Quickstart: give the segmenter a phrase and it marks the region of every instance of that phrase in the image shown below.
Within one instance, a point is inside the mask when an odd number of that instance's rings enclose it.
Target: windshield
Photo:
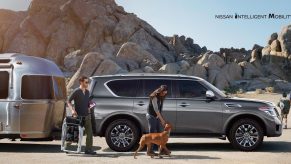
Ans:
[[[202,80],[203,82],[207,84],[207,86],[209,86],[212,91],[220,95],[221,97],[225,98],[229,97],[227,95],[217,88],[207,81],[206,80]]]

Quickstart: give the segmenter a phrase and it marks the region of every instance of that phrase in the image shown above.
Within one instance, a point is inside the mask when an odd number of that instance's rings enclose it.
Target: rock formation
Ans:
[[[168,37],[162,35],[146,22],[140,19],[134,14],[125,12],[122,7],[117,5],[114,0],[32,0],[31,4],[27,11],[17,12],[6,10],[0,10],[0,52],[16,52],[34,56],[38,56],[50,59],[57,63],[69,78],[68,89],[78,86],[78,78],[82,75],[90,76],[123,73],[156,73],[183,74],[193,76],[198,76],[209,81],[222,90],[235,85],[245,90],[252,90],[258,87],[277,86],[282,89],[290,84],[283,80],[291,80],[290,70],[291,50],[291,25],[284,27],[279,34],[273,33],[268,40],[265,48],[255,44],[252,50],[229,48],[221,48],[219,52],[208,51],[206,47],[201,47],[191,38],[175,35]]]

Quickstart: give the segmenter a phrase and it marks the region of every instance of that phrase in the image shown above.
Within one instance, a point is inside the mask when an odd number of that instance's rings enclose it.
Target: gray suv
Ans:
[[[95,135],[103,137],[105,136],[108,146],[115,151],[129,151],[135,148],[142,134],[148,132],[148,127],[146,119],[146,111],[149,101],[149,94],[161,85],[168,85],[168,94],[164,102],[163,112],[162,113],[165,119],[173,125],[171,136],[180,137],[216,137],[222,139],[228,139],[234,147],[244,151],[250,151],[256,149],[263,141],[264,136],[273,137],[277,137],[281,135],[282,131],[282,126],[278,112],[274,104],[270,102],[229,97],[211,84],[204,80],[198,77],[180,75],[150,74],[127,74],[123,75],[97,76],[91,78],[92,82],[90,87],[91,97],[97,105],[94,111],[96,126],[94,126]]]

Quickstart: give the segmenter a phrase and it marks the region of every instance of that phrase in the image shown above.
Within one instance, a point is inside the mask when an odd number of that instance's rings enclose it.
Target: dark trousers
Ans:
[[[146,116],[148,123],[149,133],[158,133],[162,132],[162,127],[161,123],[159,119],[151,115],[147,114]],[[152,150],[158,150],[158,146],[157,145],[153,145],[152,148]]]
[[[90,116],[86,116],[85,119],[85,123],[84,128],[85,126],[86,140],[86,146],[85,151],[93,151],[92,146],[93,148],[93,136],[92,127],[91,116],[89,115]]]

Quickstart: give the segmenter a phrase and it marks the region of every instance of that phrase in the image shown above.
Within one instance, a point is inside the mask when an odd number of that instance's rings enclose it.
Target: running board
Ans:
[[[227,137],[224,135],[220,137],[219,138],[219,139],[224,140],[226,140]]]

